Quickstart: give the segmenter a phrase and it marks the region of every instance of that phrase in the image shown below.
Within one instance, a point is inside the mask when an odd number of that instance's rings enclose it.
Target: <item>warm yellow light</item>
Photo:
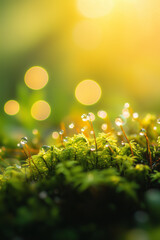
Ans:
[[[51,110],[50,106],[46,101],[40,100],[36,102],[32,105],[31,112],[32,117],[37,120],[42,121],[48,118],[51,112]]]
[[[80,47],[86,50],[92,50],[96,48],[100,43],[102,38],[102,33],[101,29],[97,24],[92,22],[88,20],[84,20],[79,22],[78,22],[75,26],[73,30],[73,39],[76,44]]]
[[[114,4],[113,0],[77,0],[77,7],[81,14],[85,16],[85,17],[92,18],[97,18],[102,17],[108,14],[112,9],[114,5]]]
[[[43,68],[38,66],[33,66],[35,67],[31,67],[26,73],[24,79],[25,82],[28,87],[34,90],[38,90],[44,88],[48,81],[48,75],[47,71]]]
[[[59,133],[57,132],[53,132],[52,135],[53,140],[54,139],[58,139],[59,137]]]
[[[76,98],[81,104],[86,105],[92,105],[96,103],[97,103],[101,96],[101,89],[99,85],[96,81],[90,80],[82,80],[77,86],[75,90],[75,94]]]
[[[33,135],[38,135],[39,133],[38,129],[33,129],[32,131]]]
[[[14,100],[10,100],[6,102],[4,106],[4,111],[7,113],[5,114],[12,115],[16,115],[19,111],[20,107],[18,102]]]
[[[105,122],[104,124],[101,125],[102,130],[105,130],[103,131],[107,130],[108,126]]]

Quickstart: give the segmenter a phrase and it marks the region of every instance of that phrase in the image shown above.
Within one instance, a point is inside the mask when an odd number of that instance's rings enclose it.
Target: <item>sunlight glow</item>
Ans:
[[[111,12],[112,8],[113,8],[114,4],[113,0],[77,0],[77,7],[81,14],[86,17],[91,18],[97,18],[102,17],[106,15]]]
[[[20,107],[18,102],[14,100],[10,100],[6,102],[4,106],[4,110],[6,114],[11,115],[16,115],[19,111]]]
[[[38,66],[33,66],[35,67],[31,67],[26,73],[24,79],[26,85],[30,88],[34,90],[38,90],[44,88],[48,81],[48,75],[47,71],[43,68]]]
[[[32,117],[37,120],[40,121],[46,120],[49,116],[51,112],[51,110],[50,106],[47,102],[43,100],[40,100],[36,102],[32,105],[31,112]]]
[[[86,105],[92,105],[98,102],[101,96],[101,88],[97,82],[93,80],[88,80],[88,79],[80,82],[77,86],[75,90],[75,96],[76,98],[81,104]]]
[[[73,39],[76,44],[80,47],[86,50],[90,50],[94,49],[100,44],[102,37],[102,32],[100,26],[99,26],[95,23],[92,22],[88,20],[82,20],[84,21],[79,21],[75,26],[73,30]]]

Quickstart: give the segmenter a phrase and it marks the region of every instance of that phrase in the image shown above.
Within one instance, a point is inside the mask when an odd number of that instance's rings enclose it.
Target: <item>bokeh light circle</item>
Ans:
[[[102,32],[100,26],[97,26],[99,25],[95,23],[90,20],[84,20],[77,22],[73,30],[73,39],[76,45],[77,45],[83,49],[88,50],[92,50],[98,47],[101,41],[102,37]]]
[[[4,106],[4,110],[6,114],[11,115],[15,115],[19,112],[20,108],[19,103],[17,101],[13,100],[10,100],[6,102]]]
[[[59,133],[56,131],[52,133],[52,138],[54,139],[58,139],[59,137]]]
[[[40,121],[46,120],[49,116],[51,112],[51,108],[49,104],[45,101],[44,100],[41,100],[37,101],[32,105],[31,112],[32,117],[37,120]]]
[[[80,82],[77,86],[75,90],[75,96],[76,98],[81,104],[86,105],[92,105],[98,102],[101,96],[101,88],[97,82],[93,80],[88,79]]]
[[[114,4],[113,0],[77,0],[77,7],[81,14],[86,17],[91,18],[97,18],[102,17],[108,14],[112,9],[114,5]]]
[[[48,80],[48,75],[47,71],[43,68],[38,66],[34,66],[29,69],[28,70],[25,75],[24,79],[25,83],[30,89],[37,90],[42,89],[47,84]]]

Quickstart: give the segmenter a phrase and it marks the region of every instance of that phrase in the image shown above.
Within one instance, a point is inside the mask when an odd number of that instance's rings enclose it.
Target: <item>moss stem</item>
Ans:
[[[130,147],[130,148],[132,155],[133,157],[134,155],[133,150],[130,142],[126,134],[122,125],[120,125],[122,131]]]

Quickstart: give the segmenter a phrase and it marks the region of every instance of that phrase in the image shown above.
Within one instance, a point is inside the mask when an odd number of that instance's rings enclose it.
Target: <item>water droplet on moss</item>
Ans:
[[[59,133],[61,135],[65,134],[64,133],[64,130],[60,130]]]
[[[158,124],[160,124],[160,118],[158,118],[157,121]]]
[[[63,140],[63,142],[68,142],[68,137],[65,137]]]
[[[27,144],[28,140],[28,138],[26,137],[22,137],[24,138],[21,138],[20,144],[24,145]]]
[[[16,165],[15,164],[16,168],[21,169],[21,166],[17,164]]]
[[[139,134],[142,136],[144,136],[146,132],[147,131],[143,128],[141,129]]]
[[[85,130],[84,126],[82,129],[81,127],[81,132],[84,132]]]
[[[107,144],[103,147],[108,148],[109,146],[109,144]]]
[[[133,112],[133,119],[138,119],[139,115],[139,114],[135,112],[134,114]]]
[[[69,128],[72,129],[73,129],[75,125],[73,124],[75,123],[71,123],[70,125],[69,123]]]
[[[122,126],[123,124],[123,122],[121,118],[119,117],[115,119],[115,124],[118,126]]]
[[[90,149],[91,151],[95,151],[96,149],[96,148],[93,144]]]
[[[87,114],[83,114],[81,117],[83,122],[84,121],[89,121],[90,119],[90,114],[89,113]]]
[[[22,144],[20,143],[18,143],[17,146],[19,148],[23,148]]]
[[[130,104],[129,103],[125,103],[124,106],[124,108],[129,108],[130,106]]]
[[[46,153],[49,149],[50,150],[51,147],[47,145],[43,145],[41,148],[42,151],[43,149]]]

